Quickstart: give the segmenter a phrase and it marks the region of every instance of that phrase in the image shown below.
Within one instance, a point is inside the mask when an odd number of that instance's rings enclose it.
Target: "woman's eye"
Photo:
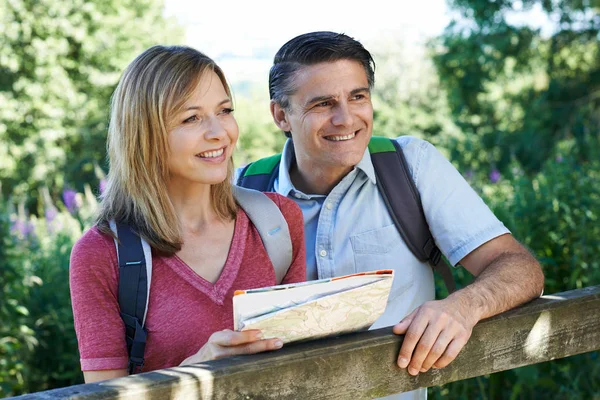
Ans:
[[[184,120],[183,123],[187,123],[194,122],[198,120],[198,117],[195,115],[192,116]]]
[[[234,109],[232,108],[226,108],[222,109],[221,113],[226,115],[229,114],[233,113]]]

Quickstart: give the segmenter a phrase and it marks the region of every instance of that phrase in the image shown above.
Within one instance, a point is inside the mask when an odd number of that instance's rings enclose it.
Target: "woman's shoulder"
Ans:
[[[296,203],[292,200],[278,193],[272,192],[264,192],[264,194],[272,200],[279,208],[286,207],[292,207],[290,208],[298,207]]]
[[[265,195],[271,199],[275,203],[285,216],[291,215],[295,217],[299,215],[302,216],[301,211],[298,205],[292,200],[284,196],[277,193],[271,192],[265,192]]]
[[[96,224],[83,233],[83,235],[77,240],[76,244],[88,246],[104,246],[108,243],[113,241],[112,237],[100,231],[99,227]]]
[[[107,254],[112,252],[110,248],[114,249],[115,247],[113,238],[99,230],[98,226],[93,226],[84,233],[76,242],[73,247],[71,254],[71,259],[78,259],[82,257],[97,257],[97,256],[105,258]]]

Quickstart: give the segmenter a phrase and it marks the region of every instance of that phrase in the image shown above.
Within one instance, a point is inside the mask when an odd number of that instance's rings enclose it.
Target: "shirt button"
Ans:
[[[326,203],[326,207],[329,211],[330,210],[333,208],[333,204],[331,202],[327,202],[329,203]]]
[[[327,251],[323,249],[319,251],[319,253],[321,257],[323,257],[327,256]]]

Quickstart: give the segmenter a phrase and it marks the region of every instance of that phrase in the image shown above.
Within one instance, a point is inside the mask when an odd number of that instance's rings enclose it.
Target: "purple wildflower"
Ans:
[[[73,190],[69,189],[67,189],[63,191],[63,200],[65,205],[70,213],[74,213],[78,206],[76,197],[77,193]]]
[[[99,183],[99,188],[100,194],[103,194],[106,188],[107,183],[106,179],[102,178]]]
[[[51,223],[56,217],[58,214],[58,212],[55,207],[51,206],[53,207],[47,207],[45,211],[45,216],[47,223]]]
[[[34,235],[34,231],[35,227],[31,221],[26,221],[18,217],[12,224],[10,229],[12,234],[20,236],[24,238],[27,238]]]
[[[13,222],[10,229],[11,233],[15,234],[19,234],[23,236],[25,235],[26,224],[25,223],[22,219],[18,218],[13,221]]]
[[[558,155],[556,158],[556,162],[561,163],[562,163],[564,159],[563,158],[561,155]]]
[[[35,227],[32,221],[28,221],[26,224],[25,229],[25,235],[28,237],[33,237],[35,233],[35,231],[34,233]]]
[[[494,169],[490,172],[489,177],[491,183],[497,183],[501,176],[500,172],[496,169]]]

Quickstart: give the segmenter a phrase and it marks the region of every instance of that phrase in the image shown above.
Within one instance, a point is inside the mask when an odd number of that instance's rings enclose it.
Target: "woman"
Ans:
[[[279,339],[261,340],[260,331],[233,332],[232,299],[234,290],[277,285],[272,265],[259,235],[243,210],[238,207],[232,195],[230,180],[233,168],[231,156],[238,137],[238,126],[233,116],[231,94],[222,71],[211,59],[191,48],[154,46],[138,56],[125,71],[113,95],[108,140],[110,170],[96,225],[84,234],[72,249],[70,269],[71,292],[75,324],[85,381],[92,382],[127,375],[128,355],[117,297],[119,266],[110,221],[126,223],[152,246],[153,272],[145,326],[148,332],[143,371],[148,371],[199,362],[232,355],[253,353],[281,348]],[[294,258],[282,283],[305,281],[305,257],[302,214],[294,202],[276,194],[267,194],[281,210],[289,226]]]

